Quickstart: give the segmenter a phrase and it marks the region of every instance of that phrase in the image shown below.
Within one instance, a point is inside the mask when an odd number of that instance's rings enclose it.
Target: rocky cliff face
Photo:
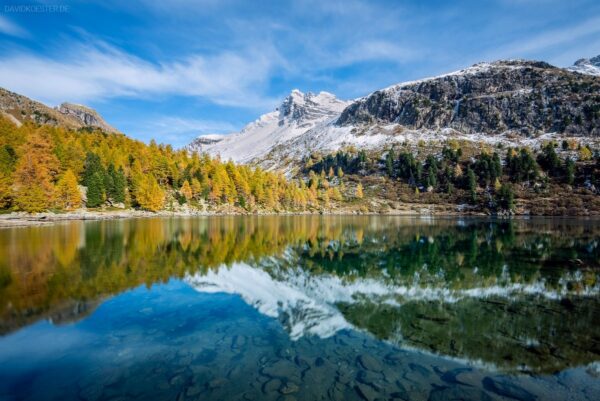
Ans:
[[[118,132],[115,128],[111,126],[94,110],[82,105],[67,103],[63,103],[55,109],[64,115],[72,117],[81,122],[86,127],[100,128],[105,131],[114,133]]]
[[[376,123],[389,124],[398,124],[410,129],[432,129],[451,128],[464,133],[483,133],[487,135],[514,133],[527,137],[549,132],[556,132],[576,136],[600,136],[600,78],[554,67],[544,62],[522,61],[517,60],[477,64],[467,69],[435,78],[401,84],[378,91],[353,103],[344,110],[336,124],[340,126],[367,125]]]

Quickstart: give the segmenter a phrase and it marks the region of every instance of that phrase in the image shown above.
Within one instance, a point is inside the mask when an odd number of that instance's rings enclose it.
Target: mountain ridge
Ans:
[[[347,105],[336,118],[333,109],[326,119],[311,119],[311,115],[295,116],[303,118],[307,128],[301,132],[285,123],[281,110],[286,110],[286,102],[302,93],[295,89],[275,111],[266,114],[237,133],[219,136],[218,143],[200,144],[202,136],[189,146],[188,150],[205,152],[238,162],[258,164],[268,168],[284,168],[295,160],[300,160],[314,151],[333,152],[348,146],[370,149],[388,147],[398,143],[455,139],[494,144],[501,142],[510,146],[535,146],[543,141],[557,138],[586,137],[596,138],[600,136],[600,79],[587,69],[559,68],[545,62],[515,59],[479,63],[463,69],[438,76],[396,84],[351,101],[342,102]],[[580,65],[600,62],[599,56],[576,62]],[[277,126],[270,126],[278,117],[280,122]]]
[[[102,118],[98,112],[86,106],[74,104],[66,102],[54,108],[37,101],[3,88],[0,88],[0,113],[19,126],[26,122],[31,122],[42,125],[60,126],[69,129],[98,128],[110,133],[118,133],[119,131],[110,125]]]

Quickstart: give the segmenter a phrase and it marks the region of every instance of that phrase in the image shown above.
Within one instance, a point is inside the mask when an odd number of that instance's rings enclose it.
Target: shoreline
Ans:
[[[227,211],[165,211],[153,212],[128,209],[116,211],[92,211],[82,210],[60,213],[47,212],[32,214],[21,212],[13,212],[5,214],[0,214],[0,228],[39,226],[69,221],[92,221],[126,219],[162,217],[196,217],[229,216],[293,216],[312,215],[335,216],[395,216],[418,217],[473,217],[518,218],[537,217],[560,218],[591,218],[595,216],[550,216],[523,214],[503,215],[492,215],[480,212],[459,212],[437,211],[431,209],[411,210],[389,210],[385,212],[368,212],[349,210],[313,211],[293,212],[271,212],[243,213]]]
[[[73,221],[94,221],[139,218],[166,217],[201,217],[224,216],[274,216],[329,215],[383,215],[406,216],[435,216],[450,215],[447,213],[421,213],[413,211],[400,210],[386,213],[368,212],[362,212],[346,210],[321,212],[323,211],[283,212],[269,212],[243,213],[227,211],[165,211],[153,212],[129,209],[131,210],[113,211],[87,211],[83,210],[60,213],[46,212],[31,214],[23,212],[13,212],[5,214],[0,214],[0,228],[49,225],[58,222]]]

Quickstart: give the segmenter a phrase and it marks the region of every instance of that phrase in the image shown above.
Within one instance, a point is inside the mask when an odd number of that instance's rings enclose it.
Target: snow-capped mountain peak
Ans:
[[[588,75],[600,76],[600,55],[588,59],[584,58],[580,59],[575,62],[573,66],[568,68],[569,70],[577,72]]]
[[[276,110],[262,115],[258,119],[244,127],[240,132],[221,136],[200,136],[188,146],[188,150],[206,152],[212,155],[219,155],[226,160],[231,159],[237,162],[245,162],[254,161],[265,156],[279,145],[296,137],[315,127],[332,123],[349,103],[338,99],[332,94],[327,92],[311,93],[304,93],[297,89],[293,89]]]
[[[279,115],[280,125],[293,122],[302,123],[306,121],[310,122],[324,117],[337,115],[348,103],[339,100],[333,94],[326,92],[321,92],[317,94],[310,92],[305,94],[295,88],[284,100],[279,108]]]

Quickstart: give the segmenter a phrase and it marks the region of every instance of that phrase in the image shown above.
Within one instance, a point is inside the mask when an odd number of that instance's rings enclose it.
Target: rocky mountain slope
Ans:
[[[94,110],[84,106],[67,103],[63,103],[59,107],[53,108],[19,94],[0,88],[0,112],[5,116],[18,125],[28,121],[38,124],[44,124],[63,127],[71,129],[77,129],[89,127],[98,128],[108,132],[118,132],[117,130],[104,121],[104,119]]]
[[[524,145],[535,146],[548,139],[585,137],[595,141],[600,138],[600,77],[593,74],[592,66],[600,61],[600,56],[587,60],[579,60],[575,66],[565,69],[537,61],[515,60],[480,63],[468,68],[441,76],[397,84],[351,102],[341,102],[331,94],[303,95],[298,91],[293,92],[276,112],[265,115],[236,134],[225,136],[200,137],[189,147],[240,162],[250,162],[269,167],[283,168],[315,151],[326,153],[350,146],[363,149],[383,149],[397,143],[454,139],[488,143],[494,145],[501,142],[509,146]]]
[[[481,133],[488,135],[512,133],[527,137],[553,132],[565,133],[577,136],[600,136],[600,110],[595,110],[600,102],[600,79],[554,67],[546,63],[520,60],[478,64],[461,71],[432,79],[397,85],[374,93],[355,102],[344,110],[337,122],[339,126],[379,123],[384,124],[394,123],[410,129],[432,129],[451,128],[466,134]]]
[[[82,123],[86,127],[90,127],[99,128],[107,132],[117,133],[118,131],[110,125],[94,110],[85,106],[76,104],[68,103],[65,102],[56,108],[57,111],[66,116],[73,117]]]

